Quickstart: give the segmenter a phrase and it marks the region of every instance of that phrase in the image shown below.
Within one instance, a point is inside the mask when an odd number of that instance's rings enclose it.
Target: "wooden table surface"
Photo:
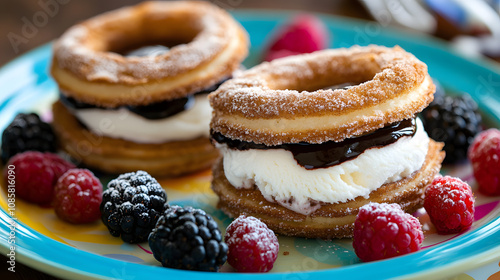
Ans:
[[[0,11],[0,34],[4,39],[0,41],[0,66],[26,52],[55,39],[73,24],[103,12],[124,6],[135,4],[142,1],[132,0],[44,0],[40,1],[26,0],[2,0],[3,7]],[[358,2],[353,0],[280,0],[276,1],[262,0],[212,0],[211,2],[228,9],[264,9],[297,10],[311,12],[316,12],[360,18],[371,20],[370,16]],[[59,279],[30,268],[16,261],[16,273],[7,272],[8,265],[6,256],[2,254],[0,258],[1,265],[0,270],[0,279]],[[36,16],[45,8],[39,3],[53,3],[50,7],[51,12],[47,18],[39,18],[34,30],[30,30],[29,36],[24,36],[22,40],[15,41],[16,35],[22,35],[23,27],[27,21],[33,23]]]

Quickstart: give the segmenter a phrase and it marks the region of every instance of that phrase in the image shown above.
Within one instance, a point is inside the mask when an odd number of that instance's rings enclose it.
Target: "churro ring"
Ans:
[[[427,66],[412,55],[399,47],[390,48],[378,46],[326,50],[267,62],[246,71],[240,76],[225,83],[215,92],[208,96],[214,111],[211,123],[211,129],[233,139],[268,145],[279,145],[285,143],[321,143],[327,141],[341,141],[349,137],[356,136],[381,128],[386,124],[412,118],[432,101],[435,87],[427,71]],[[344,83],[358,84],[345,89],[322,89],[330,86]]]
[[[209,3],[190,1],[168,2],[146,2],[136,6],[123,8],[100,15],[85,21],[69,29],[54,45],[54,54],[51,69],[52,75],[63,93],[80,101],[104,107],[116,107],[124,105],[147,105],[158,101],[171,100],[189,95],[219,81],[224,77],[230,76],[247,54],[248,40],[246,32],[227,12]],[[179,43],[160,56],[126,57],[114,52],[130,48],[140,43]],[[175,28],[164,28],[170,26]]]
[[[222,160],[218,161],[213,169],[213,175],[212,188],[219,198],[218,207],[231,217],[237,217],[242,214],[256,217],[263,221],[276,233],[288,236],[329,239],[351,237],[355,219],[360,207],[370,202],[385,203],[398,203],[407,212],[412,213],[423,206],[424,189],[439,172],[441,164],[445,154],[442,150],[443,144],[430,140],[428,153],[422,168],[409,176],[398,181],[385,184],[371,193],[368,198],[360,197],[344,203],[322,204],[320,208],[309,215],[304,215],[283,207],[275,203],[267,201],[257,188],[245,189],[238,189],[231,185],[225,177]]]
[[[199,137],[195,139],[184,141],[174,141],[156,144],[149,144],[139,143],[97,135],[84,128],[62,103],[58,100],[53,106],[54,119],[52,124],[62,148],[75,159],[87,166],[94,167],[106,172],[117,174],[139,169],[146,171],[154,176],[160,176],[169,177],[182,175],[210,168],[219,155],[212,145],[207,137]]]

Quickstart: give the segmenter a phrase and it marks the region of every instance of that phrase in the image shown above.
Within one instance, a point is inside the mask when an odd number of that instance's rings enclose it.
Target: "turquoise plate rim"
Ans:
[[[446,87],[469,92],[479,104],[481,108],[497,125],[500,121],[500,92],[500,68],[484,61],[474,61],[461,57],[448,49],[443,43],[426,36],[395,30],[382,29],[377,32],[375,23],[332,16],[320,15],[334,35],[332,47],[341,47],[355,44],[364,45],[372,43],[390,46],[398,44],[427,63],[432,76],[447,83]],[[449,276],[486,264],[500,257],[500,245],[496,244],[500,237],[500,217],[496,217],[485,225],[442,244],[400,257],[368,263],[362,263],[338,268],[314,271],[258,274],[259,278],[265,279],[317,277],[339,277],[380,279],[397,278],[419,278],[423,277],[438,278]],[[125,262],[89,253],[51,239],[37,232],[21,222],[16,225],[16,259],[39,270],[62,277],[79,277],[103,279],[168,276],[213,279],[223,279],[235,277],[234,273],[208,273],[178,270]],[[0,121],[2,130],[14,115],[15,109],[10,107],[21,89],[32,81],[34,77],[22,77],[31,73],[25,73],[37,61],[48,60],[50,56],[51,44],[46,44],[10,62],[0,69],[0,85],[4,86],[4,92],[0,97],[0,115],[11,114]],[[259,29],[263,26],[270,29],[297,12],[260,11],[250,11],[234,12],[235,16],[249,32],[252,37],[252,45],[265,46],[265,35]],[[435,70],[433,61],[427,61],[426,51],[433,56],[439,58],[439,62],[453,64],[445,66],[461,78],[462,70],[468,73],[473,73],[491,83],[481,84],[481,90],[469,84],[476,82],[473,78],[456,80],[452,75]],[[0,252],[7,254],[9,250],[8,238],[10,217],[3,208],[0,212]],[[339,34],[352,32],[357,29],[373,36],[362,42],[349,41],[348,37]],[[50,79],[43,68],[41,72],[35,72],[36,78],[46,82]],[[27,103],[23,103],[23,107],[42,98],[34,92]],[[256,274],[237,273],[241,279],[254,278]]]

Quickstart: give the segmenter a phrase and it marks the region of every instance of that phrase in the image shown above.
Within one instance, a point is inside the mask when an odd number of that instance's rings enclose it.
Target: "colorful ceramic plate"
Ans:
[[[65,278],[97,278],[148,279],[164,276],[173,279],[178,278],[231,279],[235,276],[227,264],[222,269],[225,273],[203,273],[162,268],[153,258],[146,243],[135,245],[124,244],[118,239],[111,237],[100,222],[78,226],[66,224],[57,219],[52,209],[29,204],[19,199],[9,208],[4,185],[0,192],[0,248],[3,254],[9,253],[14,245],[16,260],[43,271]],[[437,235],[425,214],[417,213],[424,227],[426,237],[423,250],[401,257],[369,263],[361,263],[354,253],[350,239],[328,241],[280,237],[280,253],[274,268],[270,273],[258,275],[259,279],[313,279],[318,277],[371,279],[400,277],[411,278],[429,277],[436,278],[452,275],[486,264],[500,258],[500,207],[498,197],[488,198],[477,194],[476,220],[471,229],[460,235]],[[472,62],[449,52],[443,44],[417,34],[398,31],[388,31],[377,24],[323,16],[332,36],[331,47],[348,47],[355,44],[361,45],[376,44],[391,46],[398,44],[428,64],[431,75],[451,92],[469,92],[478,103],[490,126],[500,126],[500,75],[498,70],[484,62]],[[0,71],[0,127],[2,131],[18,112],[36,111],[50,121],[50,105],[57,97],[56,85],[47,73],[51,54],[51,45],[45,45],[11,62]],[[210,171],[172,180],[160,180],[172,204],[190,205],[202,208],[214,216],[223,229],[231,220],[215,207],[217,199],[210,191]],[[252,43],[251,55],[246,62],[247,67],[255,64],[259,59],[269,33],[279,24],[285,21],[291,13],[260,12],[236,12],[235,16],[249,32]],[[474,185],[469,164],[445,168],[442,172],[461,177]],[[251,278],[256,274],[238,274],[239,279]],[[110,178],[102,177],[103,182]]]

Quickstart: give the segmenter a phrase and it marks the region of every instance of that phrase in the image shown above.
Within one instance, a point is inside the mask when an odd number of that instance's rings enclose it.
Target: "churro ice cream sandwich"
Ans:
[[[410,213],[422,207],[424,189],[439,171],[444,156],[443,145],[430,139],[417,115],[432,101],[435,87],[424,63],[399,47],[370,46],[327,50],[279,59],[258,65],[224,84],[209,96],[213,112],[211,124],[211,139],[223,156],[213,168],[212,188],[219,198],[218,206],[232,218],[244,213],[259,218],[277,233],[290,236],[331,239],[352,236],[354,220],[360,207],[370,202],[396,203]]]
[[[219,154],[209,142],[209,124],[211,109],[206,96],[237,70],[248,51],[248,36],[242,27],[227,12],[207,2],[185,1],[165,1],[161,2],[147,2],[102,14],[71,27],[54,43],[51,73],[60,88],[60,98],[53,106],[54,119],[53,124],[64,150],[84,164],[107,172],[116,173],[144,170],[155,176],[177,176],[210,167]]]

